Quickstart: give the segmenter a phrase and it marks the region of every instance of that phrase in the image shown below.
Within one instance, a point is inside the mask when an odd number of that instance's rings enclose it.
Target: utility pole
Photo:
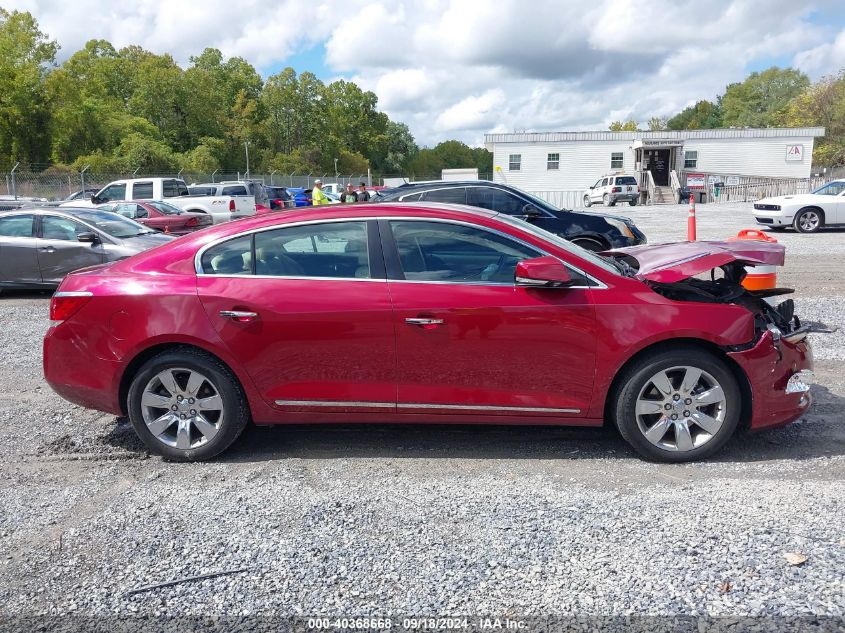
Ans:
[[[337,168],[338,162],[338,158],[334,158],[335,178],[336,182],[338,178],[338,166]]]
[[[91,164],[87,165],[82,169],[80,173],[81,181],[81,186],[84,196],[85,186],[85,173],[90,167],[90,165]]]
[[[245,179],[248,179],[250,170],[249,167],[249,156],[248,149],[249,141],[244,141],[245,150],[246,158],[246,168]]]
[[[15,172],[19,166],[19,161],[13,168],[10,173],[11,177],[11,184],[12,194],[15,200],[17,200],[16,186],[15,177]]]

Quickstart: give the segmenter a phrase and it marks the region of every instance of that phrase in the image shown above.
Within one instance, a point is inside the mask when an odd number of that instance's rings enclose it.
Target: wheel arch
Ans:
[[[826,220],[826,214],[823,208],[819,206],[814,204],[809,204],[801,207],[797,209],[793,216],[793,224],[798,216],[805,211],[812,210],[818,212],[821,219],[823,225]]]
[[[680,349],[694,349],[704,351],[723,361],[735,378],[741,394],[741,406],[739,428],[746,429],[750,426],[752,411],[752,394],[750,381],[742,368],[719,346],[709,341],[691,338],[677,338],[659,341],[651,344],[639,350],[625,361],[616,372],[606,395],[603,411],[605,427],[613,417],[613,409],[622,388],[622,378],[628,368],[644,356],[657,352]]]
[[[249,401],[249,393],[235,369],[221,357],[213,352],[198,345],[181,342],[164,342],[146,348],[139,352],[127,365],[121,377],[118,390],[119,405],[124,416],[128,413],[127,401],[129,391],[132,381],[144,364],[159,354],[170,351],[183,350],[198,351],[216,360],[226,367],[232,374],[237,382],[237,386]]]

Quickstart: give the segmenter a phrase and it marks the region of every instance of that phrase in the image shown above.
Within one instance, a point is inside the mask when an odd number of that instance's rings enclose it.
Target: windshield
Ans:
[[[513,225],[524,231],[535,235],[560,247],[578,257],[596,265],[609,272],[618,274],[623,271],[616,264],[615,260],[600,256],[577,245],[557,235],[530,223],[520,218],[503,214],[496,214],[496,219]]]
[[[101,231],[113,237],[120,239],[151,233],[153,232],[141,224],[132,220],[112,212],[97,210],[90,211],[76,211],[73,215],[83,221],[95,227]]]
[[[814,191],[813,190],[813,194],[822,195],[837,196],[841,194],[845,189],[845,180],[840,182],[833,182],[826,185]]]
[[[159,201],[148,202],[149,205],[163,213],[169,215],[177,215],[182,213],[181,209],[171,204]]]

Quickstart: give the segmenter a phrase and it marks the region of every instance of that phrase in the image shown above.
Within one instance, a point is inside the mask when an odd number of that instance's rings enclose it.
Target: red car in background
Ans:
[[[401,422],[614,426],[638,453],[649,459],[680,462],[706,457],[719,449],[740,426],[758,429],[787,424],[809,408],[812,354],[790,299],[773,308],[765,299],[775,293],[753,293],[741,287],[745,266],[783,264],[784,247],[766,242],[699,242],[631,247],[599,256],[513,216],[455,205],[387,203],[335,205],[271,214],[220,225],[119,262],[68,274],[53,298],[43,357],[46,380],[57,393],[76,404],[129,417],[137,433],[152,451],[174,460],[206,460],[228,448],[248,423]],[[722,270],[712,281],[693,277],[716,267]]]
[[[193,212],[187,212],[175,206],[163,201],[118,201],[97,205],[99,209],[114,212],[134,220],[152,229],[176,235],[185,234],[213,225],[213,218],[205,213]]]

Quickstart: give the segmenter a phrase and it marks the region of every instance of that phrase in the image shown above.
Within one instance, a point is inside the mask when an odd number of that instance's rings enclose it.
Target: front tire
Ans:
[[[592,206],[592,202],[590,198],[590,197],[585,195],[583,200],[584,204],[584,206],[588,208]]]
[[[794,227],[798,232],[805,233],[815,233],[824,225],[823,214],[820,210],[813,208],[801,209],[796,216],[794,222]]]
[[[152,452],[173,461],[198,461],[210,459],[227,449],[241,433],[250,419],[249,407],[238,381],[228,367],[215,358],[201,351],[187,348],[163,352],[145,363],[133,379],[128,394],[129,417],[137,434]]]
[[[679,348],[647,354],[628,367],[620,378],[613,414],[615,423],[623,438],[643,457],[649,460],[676,463],[693,461],[707,457],[718,451],[734,433],[739,421],[741,409],[741,393],[734,375],[722,360],[705,351],[692,348]]]

